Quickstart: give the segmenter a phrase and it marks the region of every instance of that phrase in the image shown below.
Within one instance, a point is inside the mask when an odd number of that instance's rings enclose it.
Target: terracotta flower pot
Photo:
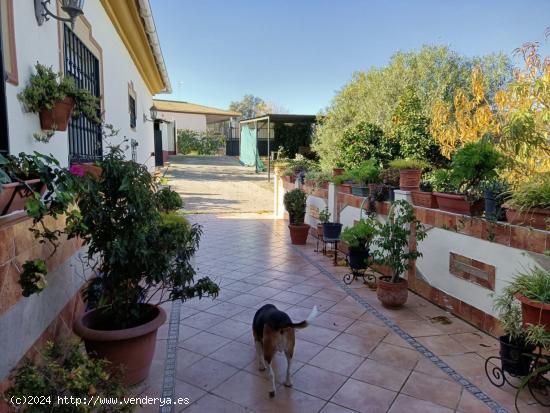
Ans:
[[[347,183],[344,183],[338,186],[338,192],[349,194],[353,193],[352,192],[352,185]]]
[[[290,231],[291,243],[294,245],[306,245],[307,239],[309,232],[310,225],[306,224],[289,224],[288,226]]]
[[[318,239],[322,239],[323,237],[323,227],[324,229],[323,223],[318,223],[316,227],[316,231]]]
[[[20,184],[17,182],[12,183],[2,184],[2,192],[0,192],[0,216],[7,214],[12,202],[15,195],[15,191]]]
[[[32,196],[34,192],[38,192],[43,193],[45,187],[43,183],[38,179],[26,180],[25,183],[27,185],[19,184],[15,189],[15,193],[12,201],[10,205],[7,210],[6,214],[12,213],[12,212],[24,209],[26,201]]]
[[[435,192],[432,194],[436,197],[439,209],[449,212],[458,214],[469,215],[479,215],[483,212],[484,208],[484,200],[482,199],[475,202],[473,204],[469,203],[463,195],[452,194],[446,193]]]
[[[304,185],[312,188],[315,186],[315,181],[313,180],[305,180],[304,183]]]
[[[379,300],[384,306],[391,307],[399,307],[406,303],[408,296],[408,283],[406,279],[399,278],[399,282],[395,283],[391,282],[391,277],[383,276],[378,278],[377,291],[377,296]]]
[[[400,169],[400,190],[407,191],[418,190],[420,186],[420,182],[422,170],[418,169]]]
[[[523,211],[507,206],[506,213],[506,217],[508,222],[512,224],[517,225],[529,226],[537,229],[546,230],[550,229],[550,209],[533,208]]]
[[[64,100],[57,102],[51,110],[44,109],[39,112],[41,128],[44,130],[49,130],[66,131],[68,124],[68,122],[75,104],[74,98],[67,96]]]
[[[526,297],[520,293],[516,293],[515,296],[521,303],[522,311],[523,324],[525,325],[529,324],[540,325],[544,326],[545,330],[550,333],[550,304],[548,304],[532,300]]]
[[[122,368],[125,374],[124,381],[126,385],[132,385],[142,381],[148,376],[155,349],[157,329],[166,321],[166,313],[163,308],[147,304],[141,304],[152,308],[156,313],[153,319],[136,327],[119,330],[99,330],[94,328],[99,315],[99,310],[95,309],[87,312],[75,321],[74,332],[83,339],[88,353],[95,357],[104,358],[111,362],[114,368]]]
[[[343,168],[333,168],[332,173],[333,177],[334,176],[342,175],[344,173],[345,169]]]
[[[426,192],[418,190],[411,191],[411,196],[413,205],[428,208],[438,208],[438,204],[437,199],[432,192]]]

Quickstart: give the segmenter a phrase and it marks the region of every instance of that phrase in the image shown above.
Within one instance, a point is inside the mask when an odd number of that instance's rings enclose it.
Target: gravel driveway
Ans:
[[[170,166],[165,176],[169,179],[171,187],[183,196],[186,211],[198,213],[271,213],[273,209],[273,182],[267,183],[267,173],[255,173],[254,168],[242,166],[236,158],[224,156],[178,156],[170,156]]]

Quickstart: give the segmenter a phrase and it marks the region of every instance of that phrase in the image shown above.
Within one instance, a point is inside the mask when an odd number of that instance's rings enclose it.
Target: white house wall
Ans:
[[[158,115],[159,118],[170,122],[175,122],[177,130],[187,129],[199,132],[204,132],[207,130],[206,115],[200,114],[181,113],[173,112],[164,112],[160,111]]]
[[[138,140],[137,156],[138,162],[146,163],[150,168],[154,166],[154,158],[150,154],[154,152],[153,123],[143,120],[144,113],[150,118],[150,108],[153,104],[151,95],[135,66],[128,52],[99,1],[86,1],[84,8],[85,17],[92,26],[92,36],[102,49],[103,75],[103,109],[105,113],[105,122],[120,130],[118,139],[111,142],[115,144],[120,143],[123,138]],[[44,65],[51,66],[57,71],[63,72],[63,68],[60,64],[60,46],[62,42],[58,35],[58,24],[53,20],[47,21],[41,26],[37,25],[34,12],[34,1],[13,1],[15,37],[19,82],[18,87],[6,82],[6,89],[10,135],[10,153],[38,151],[52,154],[65,166],[68,162],[68,132],[57,132],[50,142],[46,144],[36,142],[31,135],[40,130],[38,114],[24,112],[21,104],[16,95],[23,90],[37,61]],[[131,129],[128,108],[128,83],[132,81],[136,92],[136,106],[137,124],[135,130]],[[79,19],[76,25],[84,25]],[[126,154],[130,159],[130,148]]]

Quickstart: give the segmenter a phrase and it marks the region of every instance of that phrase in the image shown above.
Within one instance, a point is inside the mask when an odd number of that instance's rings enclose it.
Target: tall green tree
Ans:
[[[328,108],[320,116],[313,147],[320,155],[323,168],[335,166],[341,154],[336,149],[343,136],[345,130],[362,122],[367,122],[379,125],[385,133],[389,133],[392,125],[392,116],[401,97],[409,86],[415,91],[420,101],[421,113],[429,119],[433,102],[440,98],[450,103],[456,90],[470,85],[471,68],[478,64],[487,75],[486,82],[487,96],[493,96],[496,90],[512,78],[512,67],[508,58],[502,54],[487,55],[480,58],[466,58],[444,46],[425,46],[420,51],[394,54],[387,66],[354,73],[351,80],[336,95]]]
[[[278,113],[287,113],[286,108],[282,107],[251,94],[247,94],[239,101],[232,101],[229,106],[229,110],[236,111],[242,113],[243,118],[248,119],[267,114]]]
[[[449,161],[442,155],[440,146],[435,141],[430,132],[430,118],[423,113],[422,108],[422,104],[416,92],[412,87],[408,87],[400,98],[392,117],[389,132],[390,139],[395,145],[399,147],[399,156],[403,158],[408,158],[425,160],[435,167],[444,167]]]

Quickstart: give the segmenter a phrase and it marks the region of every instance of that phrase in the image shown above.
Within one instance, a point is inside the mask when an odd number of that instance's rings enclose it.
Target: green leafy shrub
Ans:
[[[98,98],[85,89],[78,88],[73,78],[68,76],[62,78],[59,74],[54,72],[52,68],[36,63],[35,68],[36,73],[31,74],[29,82],[25,88],[18,96],[24,106],[26,111],[30,112],[37,113],[44,109],[51,110],[57,102],[61,101],[67,97],[72,97],[76,103],[72,113],[73,118],[77,118],[82,115],[92,122],[97,123],[101,122],[99,115],[100,103]]]
[[[177,143],[178,153],[184,154],[212,155],[216,155],[225,142],[225,138],[222,134],[209,130],[205,132],[199,132],[187,129],[182,129],[177,131]]]
[[[350,182],[354,180],[354,176],[352,175],[351,171],[345,171],[343,174],[332,176],[331,181],[336,185],[341,185],[346,182]]]
[[[290,224],[303,224],[305,216],[306,208],[307,194],[302,190],[297,188],[285,193],[283,200],[284,205],[289,215]]]
[[[411,227],[415,227],[415,235],[417,243],[421,241],[426,237],[426,230],[420,221],[416,219],[413,208],[407,201],[400,200],[393,203],[389,213],[385,222],[379,224],[377,235],[373,242],[376,248],[374,252],[374,261],[378,264],[390,267],[392,271],[391,282],[398,282],[401,275],[409,268],[411,261],[423,256],[418,250],[409,248],[409,244],[411,233]]]
[[[396,159],[392,160],[389,164],[391,168],[398,169],[398,170],[405,169],[418,169],[422,170],[426,169],[430,166],[428,162],[422,160],[416,159],[412,159]]]
[[[155,197],[157,201],[160,211],[174,211],[183,208],[183,201],[178,193],[168,188],[162,188],[155,193]]]
[[[300,122],[291,124],[287,124],[280,122],[276,122],[274,126],[274,143],[275,147],[282,147],[285,153],[291,156],[294,156],[299,153],[300,147],[306,147],[311,144],[312,126],[311,122]]]
[[[392,168],[386,168],[381,170],[379,174],[379,178],[381,183],[390,187],[399,187],[400,174],[398,169]]]
[[[129,404],[112,405],[87,403],[83,402],[92,398],[117,398],[121,400],[127,395],[127,390],[123,385],[119,374],[112,374],[108,372],[109,363],[104,360],[90,358],[78,342],[67,342],[62,345],[48,342],[42,355],[43,361],[39,363],[34,363],[28,360],[10,376],[14,384],[6,391],[7,401],[12,397],[35,401],[20,407],[22,412],[31,413],[58,412],[62,413],[121,412],[131,412],[135,407]],[[69,401],[71,397],[80,399],[81,403],[77,404]],[[42,404],[35,402],[39,399],[47,403]],[[59,398],[66,403],[58,403]]]
[[[445,193],[444,192],[450,193],[455,192],[456,189],[451,180],[451,171],[446,169],[440,169],[428,172],[423,175],[422,180],[424,187],[432,188],[433,191]]]
[[[365,159],[373,159],[379,164],[386,165],[388,161],[398,154],[398,147],[396,143],[387,139],[382,130],[377,126],[371,123],[363,122],[356,126],[345,130],[341,140],[338,144],[337,150],[340,155],[339,159],[342,167],[349,169],[357,168]]]
[[[351,250],[361,250],[366,249],[368,250],[371,242],[377,233],[378,224],[372,217],[367,219],[363,219],[354,224],[352,227],[348,227],[343,230],[341,235],[341,239],[346,242]]]
[[[370,159],[362,162],[355,168],[350,171],[350,175],[355,182],[362,184],[374,183],[378,182],[379,174],[379,168],[376,161],[374,159]]]
[[[533,208],[541,208],[550,209],[550,173],[547,173],[536,176],[529,181],[519,185],[512,191],[509,203],[510,205],[523,210],[527,210]]]
[[[504,160],[502,156],[494,147],[490,142],[481,141],[480,142],[467,144],[457,151],[452,160],[451,165],[451,182],[458,191],[462,192],[466,192],[479,189],[482,182],[494,179],[498,175],[497,170],[504,165]]]
[[[120,329],[138,325],[150,316],[148,307],[141,305],[144,300],[150,301],[152,297],[162,297],[155,304],[176,300],[185,300],[193,297],[216,296],[219,290],[218,286],[207,277],[195,281],[196,273],[190,261],[198,247],[202,230],[199,225],[176,224],[172,221],[168,224],[161,214],[155,196],[155,188],[152,176],[144,165],[125,160],[123,150],[118,146],[113,146],[98,164],[103,171],[99,180],[88,176],[81,177],[82,184],[78,199],[79,216],[68,218],[69,236],[80,236],[87,246],[88,263],[93,272],[100,275],[89,280],[84,289],[84,298],[90,306],[101,304],[99,325],[103,329]]]
[[[322,223],[326,223],[330,222],[330,219],[331,215],[327,207],[319,213],[319,221]]]
[[[20,276],[19,282],[22,289],[22,294],[24,297],[28,297],[33,294],[41,292],[47,285],[46,277],[47,273],[47,267],[45,261],[41,259],[27,260],[23,265],[23,270]]]

